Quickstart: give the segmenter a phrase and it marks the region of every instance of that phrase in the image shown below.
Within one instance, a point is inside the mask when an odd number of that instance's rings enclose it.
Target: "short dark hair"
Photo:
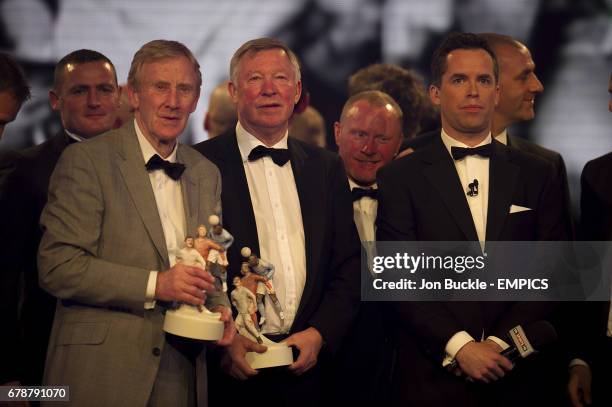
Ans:
[[[475,50],[480,49],[488,53],[492,60],[493,64],[493,71],[496,84],[499,79],[499,70],[497,60],[495,55],[489,46],[486,40],[473,33],[467,33],[453,32],[446,36],[433,54],[431,62],[431,73],[433,85],[439,87],[441,83],[441,79],[447,68],[447,56],[453,51],[459,49]]]
[[[378,90],[390,95],[400,107],[403,114],[402,126],[404,137],[411,138],[421,130],[421,118],[431,103],[426,93],[423,78],[415,72],[392,64],[373,64],[359,70],[349,77],[348,88],[349,97],[367,90]]]
[[[29,86],[24,71],[12,56],[6,53],[0,52],[0,92],[10,92],[20,104],[31,97]]]
[[[112,68],[114,75],[115,83],[118,84],[115,66],[109,58],[99,52],[87,49],[81,49],[72,52],[63,57],[55,66],[54,75],[54,81],[53,88],[55,91],[59,91],[64,79],[64,71],[67,65],[72,64],[77,65],[92,62],[102,61],[108,63]]]

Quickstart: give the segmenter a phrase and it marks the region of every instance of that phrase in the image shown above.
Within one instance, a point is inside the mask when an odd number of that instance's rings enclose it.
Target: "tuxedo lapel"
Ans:
[[[519,168],[509,160],[509,149],[497,141],[493,141],[492,155],[490,159],[489,196],[486,237],[486,241],[493,241],[498,240],[506,220],[509,214],[516,182],[518,181]]]
[[[185,233],[188,235],[195,234],[198,226],[198,198],[200,195],[199,184],[197,175],[194,170],[193,163],[186,161],[182,153],[182,146],[179,144],[177,154],[177,162],[181,163],[185,165],[185,170],[180,179],[186,225]]]
[[[478,241],[477,234],[469,207],[458,175],[452,159],[439,136],[426,150],[423,150],[423,159],[431,164],[424,169],[424,175],[438,193],[459,228],[465,236],[467,241]]]
[[[160,218],[155,199],[148,174],[146,170],[142,154],[133,125],[128,125],[123,128],[122,145],[119,153],[122,159],[119,164],[119,168],[125,183],[149,236],[162,260],[164,265],[169,269],[169,264],[167,249]]]
[[[320,222],[316,221],[319,215],[316,212],[320,206],[320,202],[323,192],[321,187],[324,181],[324,174],[321,168],[313,165],[309,159],[307,154],[297,141],[289,138],[288,143],[291,164],[300,203],[305,243],[306,265],[306,279],[304,289],[302,296],[302,300],[296,314],[296,320],[297,320],[303,307],[307,302],[315,280],[315,273],[318,268],[314,263],[314,259],[320,258],[321,245],[315,243],[322,242],[323,238],[320,227]]]
[[[223,175],[223,182],[222,196],[224,219],[224,224],[229,231],[234,235],[236,240],[234,245],[239,249],[245,246],[250,248],[255,253],[259,255],[260,253],[256,222],[246,176],[235,133],[220,137],[227,137],[228,141],[222,144],[223,150],[218,162],[224,167],[221,171]],[[223,198],[224,194],[232,194],[231,198]],[[233,219],[240,220],[234,224]]]

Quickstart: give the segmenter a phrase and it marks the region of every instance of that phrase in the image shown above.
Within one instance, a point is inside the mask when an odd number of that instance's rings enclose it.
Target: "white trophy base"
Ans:
[[[291,347],[288,346],[283,343],[277,343],[270,340],[263,335],[261,335],[263,341],[263,345],[267,346],[267,351],[263,353],[251,352],[247,352],[245,357],[250,366],[254,369],[268,368],[289,365],[293,363],[293,356]]]
[[[207,340],[212,341],[222,339],[224,330],[224,323],[219,320],[221,313],[213,313],[204,308],[201,312],[194,306],[184,304],[175,310],[168,310],[165,315],[163,331],[179,336],[199,340]]]

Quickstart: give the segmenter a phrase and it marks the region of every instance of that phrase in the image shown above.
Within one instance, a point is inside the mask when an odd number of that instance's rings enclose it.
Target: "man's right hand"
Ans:
[[[481,342],[469,342],[460,349],[455,356],[463,373],[474,379],[487,383],[491,381],[495,381],[501,378],[505,375],[505,371],[510,371],[513,367],[512,363],[508,359],[497,352],[488,344]]]
[[[194,305],[203,305],[206,297],[206,291],[215,291],[214,278],[210,273],[200,268],[178,263],[168,270],[158,273],[157,277],[155,293],[155,299],[165,301],[179,301]]]
[[[573,407],[582,407],[592,404],[591,387],[592,378],[590,369],[588,366],[578,365],[570,367],[570,375],[568,383],[568,392]]]
[[[240,380],[245,380],[257,374],[257,370],[251,368],[245,358],[246,353],[252,351],[259,353],[264,353],[267,349],[267,347],[254,342],[246,338],[237,333],[231,345],[227,347],[221,362],[221,368],[227,373],[233,377]]]

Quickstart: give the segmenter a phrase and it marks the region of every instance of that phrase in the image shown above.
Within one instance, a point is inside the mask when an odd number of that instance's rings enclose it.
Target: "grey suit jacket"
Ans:
[[[68,147],[61,157],[51,178],[48,203],[43,212],[41,222],[44,232],[39,251],[39,277],[41,286],[59,299],[49,345],[44,378],[45,384],[69,385],[71,402],[78,405],[146,405],[160,366],[160,355],[168,345],[166,336],[162,329],[165,309],[159,302],[152,310],[144,310],[146,285],[151,270],[163,271],[169,268],[168,253],[154,195],[134,128],[131,121],[120,129],[109,132],[97,138]],[[187,165],[181,181],[187,231],[193,231],[213,213],[220,213],[221,180],[218,169],[190,147],[178,145],[177,161]],[[222,293],[208,293],[207,306],[228,305],[227,297]],[[204,347],[199,346],[196,366],[198,373],[205,373]],[[176,377],[179,387],[186,378]],[[199,383],[205,385],[205,379],[198,378]]]

